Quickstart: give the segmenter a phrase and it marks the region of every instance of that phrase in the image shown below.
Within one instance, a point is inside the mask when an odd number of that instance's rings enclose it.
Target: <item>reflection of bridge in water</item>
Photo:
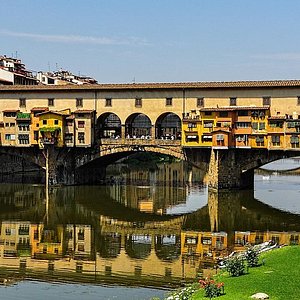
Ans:
[[[246,242],[255,243],[270,240],[281,243],[292,244],[299,243],[300,216],[275,209],[254,199],[252,191],[231,194],[225,193],[209,193],[208,204],[193,213],[185,215],[167,215],[147,214],[133,208],[127,208],[110,198],[107,190],[88,187],[81,189],[75,187],[53,190],[49,200],[48,211],[45,205],[43,191],[40,187],[30,190],[20,190],[12,188],[1,188],[1,238],[0,242],[1,256],[1,265],[5,267],[5,272],[13,272],[51,279],[63,278],[65,280],[101,283],[129,282],[143,285],[167,286],[172,283],[176,285],[183,279],[194,278],[198,272],[206,272],[206,266],[211,264],[216,257],[223,255],[234,249],[241,249]]]

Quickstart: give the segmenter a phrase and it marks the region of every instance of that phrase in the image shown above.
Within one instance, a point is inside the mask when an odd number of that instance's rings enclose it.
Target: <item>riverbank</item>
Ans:
[[[261,292],[268,294],[271,300],[276,300],[287,299],[291,300],[300,298],[299,281],[299,267],[298,263],[300,260],[300,246],[288,246],[265,253],[260,256],[260,260],[264,259],[264,263],[262,266],[254,268],[249,268],[249,273],[239,277],[229,277],[228,272],[221,272],[218,276],[218,282],[224,282],[225,290],[225,294],[215,299],[225,300],[250,299],[250,296],[256,293]],[[198,290],[190,299],[194,300],[205,299],[203,290]]]

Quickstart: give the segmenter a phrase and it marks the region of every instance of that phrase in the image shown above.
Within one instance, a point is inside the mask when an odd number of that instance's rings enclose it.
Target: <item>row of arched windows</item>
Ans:
[[[97,121],[98,138],[116,138],[120,137],[127,138],[139,138],[172,139],[181,139],[181,121],[178,115],[171,113],[165,113],[160,116],[157,120],[154,127],[152,126],[150,118],[144,114],[140,113],[136,113],[129,116],[125,122],[125,124],[121,124],[121,120],[116,114],[112,113],[107,113],[100,115]],[[124,126],[126,130],[122,130],[122,126]]]

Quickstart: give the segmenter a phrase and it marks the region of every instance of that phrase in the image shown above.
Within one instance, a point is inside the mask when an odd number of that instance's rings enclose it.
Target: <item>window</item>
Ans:
[[[166,98],[166,106],[172,106],[172,98]]]
[[[22,107],[26,107],[26,98],[20,98],[19,101],[19,106]]]
[[[217,134],[216,136],[216,140],[219,141],[223,141],[224,139],[224,135],[222,134]]]
[[[85,133],[83,132],[79,132],[78,135],[78,139],[79,143],[84,143],[85,141],[84,142],[85,138]]]
[[[278,135],[273,135],[272,138],[272,145],[275,146],[280,146],[280,136]]]
[[[270,105],[271,103],[271,97],[263,97],[263,106]]]
[[[197,123],[193,123],[192,122],[188,123],[188,128],[197,128]]]
[[[58,120],[54,120],[54,124],[57,125],[59,124],[59,121]]]
[[[39,131],[34,131],[34,140],[37,141],[38,141],[39,137]]]
[[[211,116],[212,114],[212,112],[210,111],[205,111],[204,114],[206,116]]]
[[[297,135],[292,135],[290,138],[290,142],[292,146],[292,148],[298,148],[299,146],[299,136]]]
[[[254,130],[258,130],[258,122],[252,122],[252,129]]]
[[[19,134],[18,136],[19,144],[29,144],[29,135],[27,134]]]
[[[136,98],[135,101],[135,107],[142,107],[142,98]]]
[[[213,126],[213,121],[204,121],[203,127],[206,128],[212,128]]]
[[[259,130],[265,130],[265,122],[260,122],[259,125]]]
[[[82,107],[83,105],[83,99],[81,98],[76,98],[76,107]]]
[[[110,98],[106,98],[105,101],[105,106],[107,107],[111,107],[112,105],[112,99]]]
[[[220,111],[219,114],[220,117],[228,117],[228,112],[226,111]]]
[[[235,97],[231,97],[230,100],[230,106],[236,106],[237,104],[237,98]]]
[[[65,142],[68,143],[72,143],[73,141],[73,134],[71,133],[66,133],[65,136]]]
[[[54,98],[48,98],[48,106],[54,106]]]
[[[66,122],[66,126],[73,126],[73,121],[71,120],[67,120]]]
[[[237,112],[237,115],[240,116],[248,116],[248,111],[246,110],[241,110]]]
[[[14,141],[15,139],[15,134],[5,134],[5,140],[9,140]]]
[[[202,96],[201,98],[197,98],[197,107],[204,107],[204,99]]]
[[[47,125],[47,120],[43,120],[43,125]]]
[[[264,137],[262,136],[257,136],[256,139],[256,145],[259,146],[264,146]]]
[[[85,121],[78,121],[78,128],[84,128],[85,126]]]
[[[250,127],[251,123],[249,122],[237,122],[235,124],[237,129],[238,128],[246,128]]]
[[[300,96],[298,96],[297,100],[297,104],[299,107],[300,103]]]

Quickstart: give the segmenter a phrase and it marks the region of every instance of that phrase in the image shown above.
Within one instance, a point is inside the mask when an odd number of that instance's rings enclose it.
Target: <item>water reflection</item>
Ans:
[[[104,186],[64,187],[50,190],[48,206],[45,200],[46,196],[43,186],[2,184],[0,190],[0,220],[1,224],[0,245],[0,259],[2,276],[17,278],[28,277],[49,280],[57,280],[98,284],[105,283],[167,287],[180,284],[184,280],[191,280],[200,272],[205,273],[218,257],[226,255],[232,251],[242,249],[246,243],[254,244],[272,240],[276,242],[290,244],[299,244],[300,224],[300,216],[274,208],[254,198],[254,190],[229,193],[216,193],[210,192],[202,193],[200,197],[207,197],[206,203],[199,201],[197,209],[192,208],[189,213],[169,214],[172,208],[187,204],[193,186],[191,182],[184,187],[171,185],[163,186],[126,186],[114,185]]]

